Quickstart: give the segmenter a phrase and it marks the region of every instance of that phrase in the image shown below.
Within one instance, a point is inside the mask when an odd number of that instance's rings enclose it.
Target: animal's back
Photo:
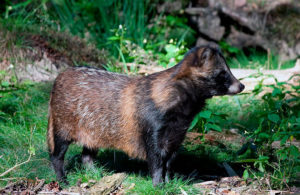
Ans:
[[[81,67],[77,68],[69,68],[58,76],[54,84],[50,102],[49,124],[53,123],[54,133],[67,140],[77,142],[89,148],[114,148],[122,150],[134,157],[142,157],[141,152],[135,151],[133,146],[137,147],[138,137],[139,133],[133,124],[127,124],[131,121],[133,123],[134,118],[133,113],[127,113],[133,110],[134,103],[133,90],[134,87],[133,78],[123,75],[108,72],[92,68]],[[131,135],[131,140],[128,140]],[[127,148],[122,148],[126,145]],[[51,142],[50,147],[51,150]]]

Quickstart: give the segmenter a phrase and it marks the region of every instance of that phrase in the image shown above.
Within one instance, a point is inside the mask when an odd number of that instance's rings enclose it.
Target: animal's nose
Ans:
[[[239,85],[240,91],[243,91],[245,87],[241,82]]]

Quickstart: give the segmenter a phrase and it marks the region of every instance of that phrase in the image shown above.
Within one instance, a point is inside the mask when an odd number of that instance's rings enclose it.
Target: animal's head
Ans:
[[[196,87],[198,86],[205,91],[206,95],[210,96],[225,95],[233,95],[239,93],[244,90],[244,85],[240,81],[234,77],[229,68],[223,56],[219,50],[208,46],[204,46],[200,47],[197,47],[190,50],[180,64],[177,72],[175,78],[180,80],[182,79],[186,80],[190,80]]]

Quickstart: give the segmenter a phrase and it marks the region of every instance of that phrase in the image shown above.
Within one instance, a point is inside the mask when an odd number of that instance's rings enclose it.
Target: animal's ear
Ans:
[[[176,72],[175,78],[178,79],[185,77],[188,77],[186,76],[190,75],[191,71],[191,66],[194,66],[197,62],[197,58],[198,58],[196,53],[194,52],[189,53],[187,56],[185,56],[180,65],[178,70]]]
[[[196,61],[199,63],[196,65],[200,66],[204,66],[203,65],[207,64],[207,63],[211,58],[213,54],[212,49],[210,48],[202,48],[204,49],[200,49],[198,52],[198,59],[200,60]]]
[[[192,72],[193,67],[201,67],[205,65],[205,64],[209,64],[209,62],[213,54],[213,50],[211,48],[207,47],[202,47],[204,48],[199,48],[191,50],[187,56],[183,59],[176,74],[175,78],[177,78],[177,79],[189,76]]]

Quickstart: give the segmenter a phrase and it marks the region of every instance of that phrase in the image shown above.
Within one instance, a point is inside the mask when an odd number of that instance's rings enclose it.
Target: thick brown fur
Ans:
[[[91,149],[106,148],[114,148],[125,151],[132,157],[145,159],[145,152],[141,151],[140,134],[137,130],[136,126],[137,122],[134,116],[135,111],[134,102],[134,79],[123,75],[119,75],[96,69],[82,67],[78,68],[69,68],[58,76],[54,85],[50,102],[48,136],[48,143],[50,151],[54,152],[54,134],[58,135],[66,140],[76,142]]]
[[[65,176],[62,167],[64,154],[69,144],[75,142],[83,146],[85,153],[92,153],[99,148],[113,148],[124,151],[131,157],[143,159],[148,161],[154,185],[161,182],[169,168],[170,160],[180,145],[190,123],[195,115],[204,105],[206,99],[216,95],[227,95],[228,88],[235,83],[240,84],[233,76],[225,62],[224,58],[217,50],[207,47],[199,47],[191,50],[180,63],[172,68],[144,77],[130,77],[125,75],[108,72],[93,68],[81,67],[69,68],[58,76],[54,84],[50,99],[48,127],[48,145],[51,158],[59,179]],[[242,85],[240,88],[230,94],[237,93],[241,91]],[[163,167],[167,168],[166,172]]]

